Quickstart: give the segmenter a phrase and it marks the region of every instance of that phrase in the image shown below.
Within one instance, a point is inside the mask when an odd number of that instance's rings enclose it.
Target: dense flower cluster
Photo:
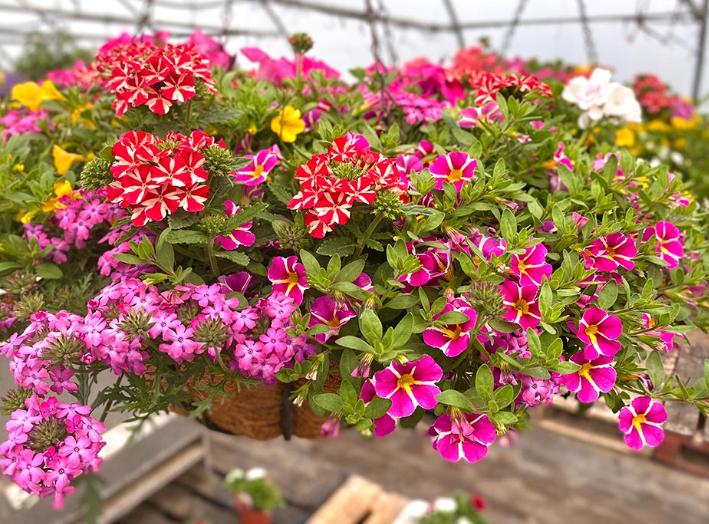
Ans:
[[[74,479],[90,470],[97,471],[102,461],[98,454],[105,444],[101,436],[105,429],[102,423],[90,417],[91,407],[79,404],[59,402],[56,397],[43,397],[32,395],[25,400],[25,407],[14,411],[6,425],[8,440],[0,444],[0,469],[26,492],[43,497],[54,496],[55,507],[59,508],[63,506],[64,497],[73,493],[75,488],[69,484]]]
[[[109,201],[120,204],[124,208],[130,207],[132,213],[131,220],[134,225],[142,226],[151,221],[159,221],[181,208],[189,212],[197,212],[204,209],[204,203],[209,196],[209,186],[205,183],[209,176],[204,167],[205,158],[201,151],[214,144],[214,139],[199,131],[193,132],[189,137],[170,132],[164,140],[149,133],[138,131],[124,134],[111,150],[116,160],[111,167],[111,172],[116,180],[106,188]]]
[[[675,94],[670,94],[664,83],[656,75],[639,75],[636,79],[632,87],[640,103],[644,110],[653,115],[657,114],[664,110],[669,110],[672,116],[679,117],[689,121],[695,114],[695,110],[692,105],[681,97]]]
[[[130,42],[116,45],[104,52],[99,53],[92,67],[96,77],[107,89],[116,95],[116,100],[113,105],[117,115],[122,116],[128,109],[145,105],[154,113],[163,115],[169,111],[173,104],[181,104],[195,97],[197,84],[201,83],[210,91],[214,92],[214,82],[209,69],[209,60],[195,49],[195,44],[186,44],[158,46],[147,42]]]
[[[301,187],[300,192],[295,195],[288,204],[289,208],[298,211],[305,210],[305,223],[313,237],[322,238],[337,225],[343,225],[349,221],[351,208],[356,204],[371,205],[381,192],[388,192],[404,198],[406,187],[395,161],[371,150],[368,142],[363,136],[350,133],[343,137],[335,139],[326,153],[315,155],[304,165],[299,166],[295,176]]]
[[[42,129],[39,124],[47,121],[47,111],[29,111],[21,109],[12,109],[0,118],[0,125],[4,128],[2,131],[2,144],[6,143],[9,138],[14,135],[22,135],[30,133],[41,133]]]

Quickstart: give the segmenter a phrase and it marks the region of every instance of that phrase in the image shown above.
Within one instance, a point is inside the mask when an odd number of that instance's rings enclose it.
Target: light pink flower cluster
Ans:
[[[5,144],[9,138],[14,135],[22,135],[30,133],[41,133],[42,129],[39,124],[47,119],[48,113],[46,110],[34,111],[30,111],[26,109],[10,109],[5,116],[0,118],[0,125],[5,129],[2,129],[2,143]]]
[[[80,403],[61,403],[54,396],[43,399],[35,394],[25,400],[26,408],[14,411],[6,425],[8,440],[0,444],[0,468],[3,474],[10,477],[17,485],[27,492],[42,497],[54,496],[55,507],[60,508],[66,495],[71,495],[75,489],[70,483],[77,477],[91,470],[97,472],[102,460],[98,455],[105,444],[101,436],[105,429],[102,423],[89,416],[91,408]]]

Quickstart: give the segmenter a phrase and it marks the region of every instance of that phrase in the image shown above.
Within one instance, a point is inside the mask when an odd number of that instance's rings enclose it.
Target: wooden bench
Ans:
[[[654,458],[659,461],[685,470],[694,474],[709,477],[709,423],[693,405],[679,402],[667,402],[666,407],[668,418],[664,425],[665,433],[665,438],[663,442],[655,451]],[[690,345],[682,347],[673,373],[678,375],[684,380],[691,379],[692,384],[703,376],[705,359],[709,358],[709,335],[696,330],[688,334]]]
[[[386,492],[381,486],[360,476],[355,475],[349,477],[321,507],[307,520],[305,524],[393,524],[404,509],[410,503],[408,499],[398,494]]]

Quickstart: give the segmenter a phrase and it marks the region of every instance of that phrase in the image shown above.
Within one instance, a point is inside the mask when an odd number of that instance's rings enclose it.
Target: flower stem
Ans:
[[[100,422],[104,422],[107,417],[114,402],[114,398],[110,398],[106,404],[104,408],[103,412],[100,418]],[[122,381],[124,375],[120,375],[117,379],[114,384],[113,389],[117,389]]]
[[[212,247],[213,245],[214,239],[210,237],[209,243],[206,249],[211,269],[215,277],[221,276],[221,273]]]
[[[354,256],[354,258],[358,258],[361,254],[363,250],[366,245],[366,241],[369,240],[375,229],[379,224],[383,218],[383,214],[377,214],[368,228],[363,235],[362,239],[359,243],[357,251]]]

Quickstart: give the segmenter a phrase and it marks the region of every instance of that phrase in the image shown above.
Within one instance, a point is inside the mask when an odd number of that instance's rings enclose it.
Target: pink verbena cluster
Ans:
[[[114,255],[125,253],[131,253],[130,240],[126,240],[120,243],[116,244],[130,229],[130,225],[116,227],[107,233],[98,243],[106,243],[114,247],[103,252],[99,258],[98,263],[99,270],[101,275],[109,276],[113,282],[123,281],[133,278],[138,278],[147,273],[154,273],[157,268],[149,264],[139,264],[135,265],[121,262],[114,257]],[[145,228],[140,228],[133,234],[132,239],[147,237],[151,242],[155,242],[155,235],[149,230]]]
[[[62,507],[64,496],[73,494],[75,488],[69,484],[75,478],[92,470],[97,472],[102,460],[98,455],[105,444],[101,436],[105,429],[103,424],[90,416],[91,407],[77,403],[63,403],[53,396],[43,399],[35,394],[25,400],[26,409],[15,409],[6,425],[8,440],[0,444],[0,469],[26,492],[42,497],[54,496],[55,507]]]
[[[195,97],[197,84],[201,83],[209,92],[216,92],[209,68],[209,60],[195,49],[195,44],[167,44],[160,46],[147,42],[130,42],[120,43],[98,54],[91,68],[106,89],[116,94],[116,100],[113,105],[117,115],[122,116],[128,109],[145,105],[155,114],[166,114],[173,104],[180,104]]]
[[[39,124],[47,119],[48,113],[46,110],[34,111],[30,111],[26,109],[10,109],[6,115],[0,118],[0,125],[5,129],[2,129],[2,143],[5,144],[9,138],[14,135],[22,135],[30,133],[41,133],[42,129]]]

